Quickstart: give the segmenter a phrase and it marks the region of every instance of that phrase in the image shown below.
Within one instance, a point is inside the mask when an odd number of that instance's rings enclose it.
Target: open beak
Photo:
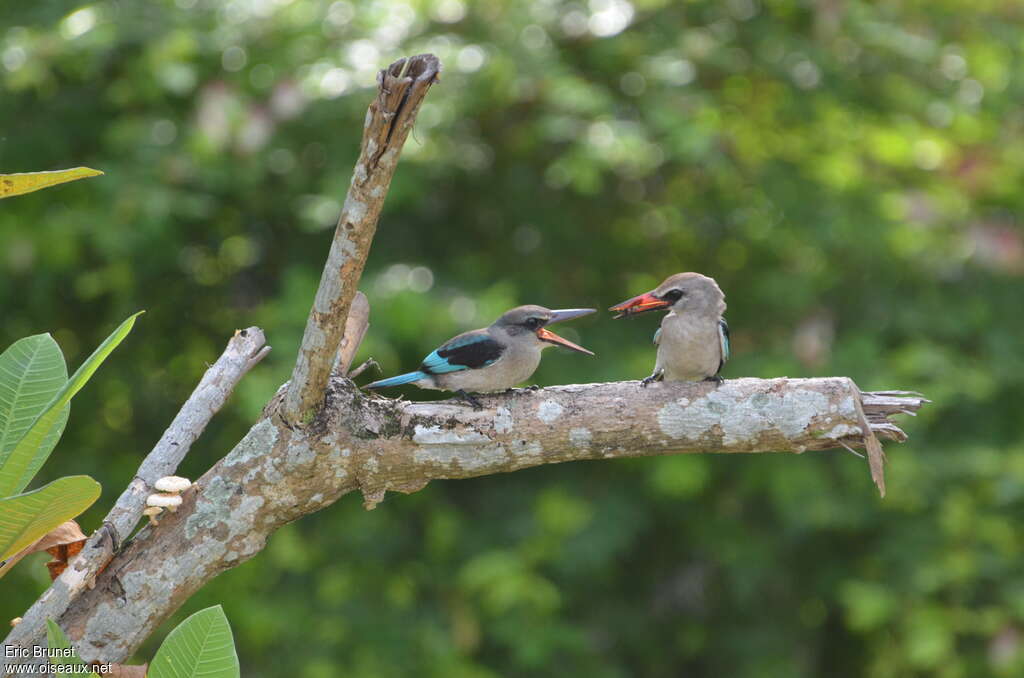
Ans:
[[[670,303],[656,297],[651,293],[645,293],[625,301],[608,309],[611,311],[617,311],[618,315],[614,316],[615,319],[651,311],[665,309],[671,306]]]
[[[544,327],[540,327],[536,332],[538,339],[557,345],[565,347],[571,350],[589,355],[594,355],[594,353],[552,332]],[[552,311],[551,316],[546,325],[557,323],[594,313],[596,309],[587,309],[565,309]]]

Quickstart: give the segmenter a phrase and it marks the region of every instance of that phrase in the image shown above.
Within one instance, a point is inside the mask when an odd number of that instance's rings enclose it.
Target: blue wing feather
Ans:
[[[425,358],[420,367],[421,371],[431,374],[441,374],[485,367],[495,362],[504,351],[504,347],[484,330],[475,330],[457,336],[444,344]]]
[[[424,359],[419,370],[433,374],[441,374],[469,369],[468,365],[462,365],[450,362],[447,358],[442,357],[436,349]]]

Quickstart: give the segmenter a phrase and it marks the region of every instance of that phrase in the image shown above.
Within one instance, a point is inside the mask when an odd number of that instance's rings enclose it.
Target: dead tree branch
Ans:
[[[281,414],[288,420],[297,423],[308,422],[322,405],[329,376],[341,343],[347,317],[376,229],[379,216],[404,143],[413,125],[420,106],[430,87],[439,77],[440,63],[434,55],[424,54],[396,61],[378,75],[379,93],[367,112],[361,149],[307,324]]]

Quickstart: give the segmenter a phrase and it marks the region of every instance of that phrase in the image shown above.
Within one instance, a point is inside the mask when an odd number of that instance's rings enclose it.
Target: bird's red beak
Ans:
[[[656,297],[651,293],[645,293],[625,301],[608,309],[611,311],[616,311],[619,313],[614,318],[619,318],[638,314],[646,312],[664,309],[670,307],[670,303]]]
[[[547,342],[565,347],[571,350],[594,356],[594,353],[550,331],[543,327],[536,330],[537,339]]]

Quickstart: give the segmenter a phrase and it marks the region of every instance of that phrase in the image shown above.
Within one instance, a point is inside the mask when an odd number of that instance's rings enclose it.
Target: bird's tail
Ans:
[[[414,382],[427,377],[428,375],[421,371],[416,371],[376,381],[365,386],[366,389],[375,389],[396,386]]]

